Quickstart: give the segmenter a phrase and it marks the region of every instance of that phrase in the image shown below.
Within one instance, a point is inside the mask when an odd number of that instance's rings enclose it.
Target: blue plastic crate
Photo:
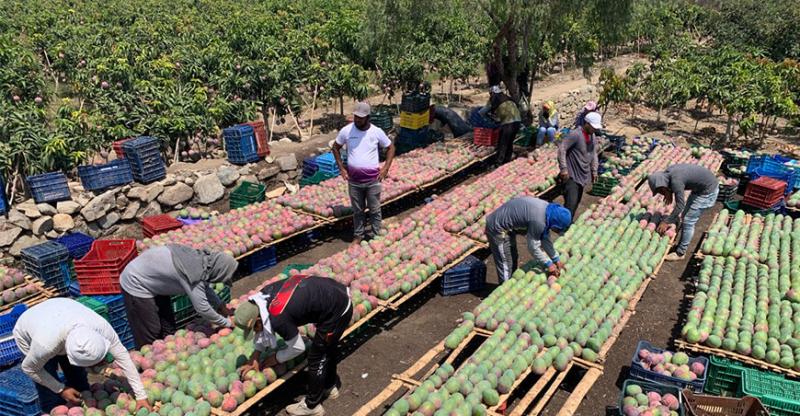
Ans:
[[[21,250],[21,255],[23,262],[36,266],[45,266],[60,262],[69,258],[69,252],[67,248],[56,242],[52,241],[48,241]]]
[[[160,151],[160,139],[148,136],[141,136],[134,139],[128,140],[122,145],[126,158],[129,162],[134,180],[141,183],[148,183],[163,179],[166,175],[166,167]]]
[[[70,257],[78,260],[82,258],[91,248],[92,243],[94,242],[94,238],[81,232],[72,232],[56,239],[54,241],[66,247],[69,252]]]
[[[26,181],[33,197],[36,203],[46,203],[67,200],[71,198],[66,176],[61,172],[54,172],[37,175],[27,176]]]
[[[487,117],[483,116],[479,114],[480,108],[473,108],[468,118],[468,123],[474,128],[487,128],[492,129],[500,127],[496,122]]]
[[[304,158],[303,165],[303,177],[310,177],[314,175],[318,171],[319,167],[314,157]]]
[[[485,287],[485,277],[482,279],[477,279],[460,282],[452,282],[448,283],[442,282],[440,289],[440,294],[444,296],[449,296],[481,290]]]
[[[110,188],[127,184],[133,182],[133,176],[130,163],[127,159],[119,159],[106,164],[83,166],[78,166],[78,173],[84,188],[90,191],[101,191]]]
[[[72,297],[76,298],[81,296],[79,282],[76,280],[72,280],[74,281],[71,281],[68,287],[68,294],[71,298]]]
[[[41,415],[42,411],[39,403],[37,391],[33,381],[17,366],[0,373],[0,414],[7,416],[37,416]]]
[[[469,256],[461,262],[444,272],[441,283],[440,293],[445,296],[459,294],[484,289],[486,281],[486,265],[481,260],[474,256]]]
[[[230,127],[223,130],[223,134],[225,149],[228,155],[228,160],[232,163],[241,165],[258,161],[259,157],[257,153],[257,143],[254,130],[251,126],[242,124]]]
[[[255,273],[277,265],[277,258],[276,249],[273,245],[269,247],[266,247],[253,253],[247,257],[248,266],[251,273]]]
[[[639,354],[640,350],[644,349],[661,354],[667,350],[665,350],[654,346],[647,341],[641,340],[638,344],[633,356],[632,362],[629,373],[632,378],[649,381],[665,385],[691,389],[693,392],[702,393],[707,377],[709,362],[707,358],[703,357],[690,357],[689,362],[690,366],[697,361],[704,365],[704,372],[702,376],[690,382],[675,377],[667,376],[651,371],[644,369],[641,365]]]
[[[0,176],[0,215],[5,215],[8,211],[9,203],[8,205],[7,197],[5,191],[5,187],[4,182],[2,176]]]
[[[27,310],[27,306],[24,304],[19,304],[14,306],[11,310],[1,315],[0,316],[0,338],[10,334],[13,330],[14,326],[21,315]]]
[[[26,271],[33,276],[39,278],[48,286],[63,294],[67,292],[67,288],[71,278],[71,263],[68,249],[55,241],[49,241],[23,249],[21,253],[22,258],[22,262]]]
[[[121,318],[124,318],[127,323],[127,313],[125,308],[123,295],[96,295],[91,297],[107,306],[108,310],[110,319],[113,320]]]
[[[4,336],[0,337],[0,366],[5,367],[14,364],[23,358],[23,354],[19,349],[12,334],[9,334]]]
[[[469,255],[463,260],[443,273],[445,278],[452,275],[457,275],[465,273],[470,273],[474,271],[481,271],[485,274],[486,268],[485,263],[473,255]]]

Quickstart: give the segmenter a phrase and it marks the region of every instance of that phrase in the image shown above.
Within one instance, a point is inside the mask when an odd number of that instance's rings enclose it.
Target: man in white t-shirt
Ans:
[[[395,147],[383,130],[370,123],[370,107],[368,103],[358,102],[355,107],[354,114],[354,121],[340,130],[333,145],[332,150],[343,178],[349,182],[349,194],[354,215],[354,235],[353,244],[359,244],[364,237],[365,231],[365,208],[369,209],[369,219],[373,235],[378,235],[381,229],[381,206],[380,202],[381,186],[381,181],[387,177],[395,152]],[[379,160],[379,148],[388,148],[385,163],[381,169]],[[340,150],[343,146],[347,146],[347,167],[343,163]]]

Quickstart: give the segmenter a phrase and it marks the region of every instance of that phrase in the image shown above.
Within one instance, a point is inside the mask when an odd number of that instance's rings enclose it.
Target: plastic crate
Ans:
[[[394,126],[393,118],[391,113],[384,109],[373,109],[370,115],[370,123],[380,128],[385,131],[391,130]]]
[[[101,316],[105,319],[110,322],[109,313],[107,305],[89,296],[81,296],[76,299],[76,301],[82,304]]]
[[[430,131],[427,127],[422,129],[414,130],[403,128],[401,127],[395,141],[396,153],[401,154],[418,148],[427,146],[430,142]]]
[[[72,232],[56,239],[54,241],[66,247],[69,252],[71,258],[76,259],[82,258],[90,249],[92,244],[95,240],[90,236],[80,232]]]
[[[257,154],[259,158],[264,158],[270,154],[270,149],[268,143],[268,138],[266,129],[264,121],[256,121],[252,122],[244,123],[244,124],[252,127],[254,132],[256,141],[257,149]]]
[[[98,240],[93,243],[92,248],[81,260],[74,262],[82,294],[117,294],[121,292],[119,284],[119,277],[126,265],[136,257],[137,253],[135,240]]]
[[[118,159],[125,159],[125,154],[122,146],[126,142],[134,138],[130,137],[124,139],[113,142],[112,147]]]
[[[15,364],[23,358],[22,352],[20,351],[12,334],[8,334],[4,336],[0,336],[0,366],[5,367]],[[0,410],[2,410],[1,405]]]
[[[127,317],[127,312],[124,303],[124,299],[122,295],[102,295],[98,296],[92,296],[93,299],[104,304],[108,309],[108,314],[111,319],[117,319],[121,317]]]
[[[230,209],[235,209],[258,202],[261,202],[265,200],[265,196],[266,186],[262,184],[258,184],[244,181],[230,194]]]
[[[499,124],[494,121],[488,117],[482,116],[480,113],[481,108],[479,107],[474,109],[469,113],[468,123],[474,128],[485,128],[494,129],[499,127]]]
[[[707,379],[704,388],[704,392],[719,396],[736,396],[740,388],[743,372],[748,368],[736,362],[725,358],[710,355],[709,365],[707,373]]]
[[[636,379],[644,380],[666,385],[676,386],[682,389],[686,388],[698,393],[702,393],[707,377],[709,363],[708,359],[704,357],[690,357],[689,362],[690,367],[694,362],[700,362],[704,367],[704,372],[702,376],[693,381],[687,381],[674,377],[662,375],[652,371],[644,369],[639,358],[639,352],[643,349],[660,354],[668,350],[656,347],[647,341],[641,340],[638,344],[633,356],[632,363],[630,369],[630,376]]]
[[[639,385],[645,394],[652,391],[656,392],[662,395],[669,393],[674,395],[679,401],[679,405],[678,414],[681,416],[685,416],[685,408],[681,391],[679,388],[672,386],[667,386],[651,382],[631,379],[626,379],[623,385],[618,402],[619,415],[624,416],[623,410],[623,400],[625,396],[625,392],[629,384]]]
[[[147,238],[173,230],[181,228],[184,224],[166,213],[143,218],[142,223],[143,235]]]
[[[21,259],[27,273],[40,279],[48,286],[62,294],[66,293],[68,284],[71,279],[71,273],[70,254],[66,247],[54,241],[50,241],[26,248],[21,251]]]
[[[316,185],[324,181],[329,179],[334,178],[339,175],[333,175],[327,174],[323,172],[315,172],[312,176],[303,178],[299,181],[300,186],[303,187],[311,185]]]
[[[133,181],[133,175],[129,161],[125,159],[120,159],[101,165],[78,166],[78,173],[84,188],[90,191],[100,191],[130,183]]]
[[[480,146],[494,146],[497,144],[499,137],[499,129],[492,129],[479,127],[475,127],[473,135],[473,144]]]
[[[332,152],[327,152],[320,155],[315,158],[315,162],[317,167],[317,171],[320,171],[327,174],[339,175],[339,168],[334,156]]]
[[[0,316],[0,337],[10,334],[13,330],[14,326],[16,322],[22,314],[29,308],[24,304],[17,304],[9,311],[1,315]]]
[[[767,201],[768,200],[783,196],[787,186],[786,182],[772,178],[763,176],[750,180],[746,188],[745,197]]]
[[[748,369],[744,371],[741,386],[741,394],[758,398],[770,412],[771,415],[786,416],[800,414],[800,381],[784,379],[762,371]]]
[[[258,152],[254,129],[248,125],[237,125],[223,129],[223,135],[225,147],[228,157],[228,161],[234,164],[241,165],[255,162],[259,160]]]
[[[720,397],[694,394],[688,389],[682,390],[686,414],[692,416],[769,416],[768,411],[758,399],[754,397],[734,398]]]
[[[0,215],[5,215],[9,210],[9,205],[5,191],[5,185],[2,176],[0,176]]]
[[[46,203],[67,200],[71,198],[66,176],[61,172],[54,172],[37,175],[27,176],[26,181],[33,197],[36,203]]]
[[[166,175],[166,166],[162,157],[160,149],[160,140],[154,137],[146,136],[142,136],[123,142],[122,147],[129,162],[134,180],[141,183],[149,183],[163,179]]]
[[[38,416],[42,414],[37,391],[33,381],[17,366],[0,373],[0,413],[4,416]]]
[[[792,168],[785,165],[788,160],[777,155],[773,156],[765,155],[755,155],[750,157],[747,167],[747,173],[749,174],[758,170],[762,176],[782,176],[792,171]]]
[[[25,248],[21,250],[21,256],[24,263],[27,264],[40,267],[45,266],[62,261],[69,258],[69,251],[65,246],[53,241],[48,241],[36,245]]]
[[[400,127],[415,130],[428,126],[430,123],[430,111],[431,110],[427,109],[420,112],[411,112],[401,111],[400,116]]]
[[[267,269],[276,265],[277,261],[276,248],[273,246],[269,246],[256,251],[248,256],[246,258],[249,269],[251,273],[255,273]]]
[[[401,100],[400,109],[402,112],[417,113],[424,111],[430,107],[430,94],[414,92],[403,93]]]

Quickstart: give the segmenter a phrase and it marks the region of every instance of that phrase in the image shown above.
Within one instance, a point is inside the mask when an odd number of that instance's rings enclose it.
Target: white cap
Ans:
[[[353,114],[358,117],[366,117],[370,115],[371,109],[369,104],[365,102],[357,102],[355,106]]]
[[[585,122],[591,125],[594,129],[598,129],[599,130],[604,128],[602,124],[602,119],[601,115],[597,112],[589,112],[585,117]]]
[[[90,367],[95,365],[102,361],[106,356],[109,350],[110,342],[98,332],[88,327],[79,326],[71,330],[67,336],[65,343],[65,348],[69,363],[79,367]]]

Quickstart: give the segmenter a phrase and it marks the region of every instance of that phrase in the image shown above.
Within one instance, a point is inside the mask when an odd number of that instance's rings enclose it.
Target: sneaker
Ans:
[[[325,412],[321,404],[318,405],[311,409],[307,407],[305,400],[301,401],[301,402],[290,405],[285,408],[286,412],[290,415],[297,416],[321,416],[325,414]]]
[[[339,389],[335,386],[328,391],[328,392],[326,396],[326,399],[334,400],[338,398],[340,395]]]
[[[685,258],[685,254],[682,255],[677,253],[678,252],[674,252],[669,254],[665,257],[665,261],[680,261],[684,259]]]

